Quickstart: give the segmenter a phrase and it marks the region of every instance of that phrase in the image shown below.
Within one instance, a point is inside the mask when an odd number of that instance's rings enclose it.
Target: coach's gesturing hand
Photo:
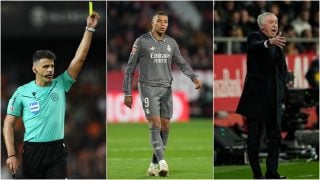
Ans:
[[[284,36],[281,36],[281,31],[276,37],[269,39],[270,46],[271,45],[275,45],[281,48],[282,49],[285,45],[286,41]]]

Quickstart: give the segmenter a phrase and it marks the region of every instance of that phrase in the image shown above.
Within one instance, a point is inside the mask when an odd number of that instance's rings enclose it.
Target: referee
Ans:
[[[171,73],[171,65],[173,62],[178,65],[181,71],[191,79],[198,90],[201,86],[201,82],[195,74],[190,66],[181,55],[178,45],[174,39],[165,34],[168,26],[168,17],[166,13],[162,11],[159,11],[154,14],[152,21],[152,30],[136,39],[133,46],[125,73],[125,77],[123,85],[123,90],[125,95],[124,104],[131,109],[132,102],[131,91],[132,79],[137,65],[139,64],[140,73],[139,74],[139,91],[143,106],[144,111],[149,123],[151,144],[153,148],[153,158],[147,171],[147,175],[152,176],[168,176],[169,170],[168,165],[164,158],[164,150],[168,139],[170,119],[172,118],[173,108],[171,83],[173,79]]]
[[[36,79],[18,88],[9,101],[7,110],[7,114],[4,121],[3,132],[6,147],[8,155],[6,162],[11,173],[14,177],[19,167],[19,163],[16,157],[17,153],[14,146],[14,127],[19,117],[22,117],[25,129],[24,140],[24,145],[22,153],[22,170],[23,178],[29,179],[34,178],[50,178],[61,179],[67,177],[67,161],[66,163],[67,153],[66,148],[63,142],[64,136],[64,127],[66,100],[65,94],[67,93],[76,79],[83,65],[89,50],[93,34],[99,19],[99,14],[93,11],[92,15],[87,17],[87,26],[80,44],[75,55],[66,71],[60,75],[54,78],[55,61],[56,57],[50,50],[39,50],[34,53],[33,58],[33,65],[32,69],[35,74]]]

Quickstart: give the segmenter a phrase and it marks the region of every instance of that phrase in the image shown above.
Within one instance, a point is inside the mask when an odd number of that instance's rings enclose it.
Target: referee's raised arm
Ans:
[[[88,16],[87,19],[87,26],[86,26],[84,34],[79,46],[74,57],[71,62],[67,70],[70,76],[71,76],[75,81],[82,67],[88,53],[90,46],[92,38],[93,33],[95,30],[95,28],[98,23],[100,17],[98,13],[97,12],[93,12],[92,15]]]

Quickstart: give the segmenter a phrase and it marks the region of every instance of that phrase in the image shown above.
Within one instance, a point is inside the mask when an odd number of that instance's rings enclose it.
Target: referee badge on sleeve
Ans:
[[[29,107],[30,111],[34,114],[38,113],[40,110],[40,106],[39,101],[32,101],[34,102],[29,102]]]

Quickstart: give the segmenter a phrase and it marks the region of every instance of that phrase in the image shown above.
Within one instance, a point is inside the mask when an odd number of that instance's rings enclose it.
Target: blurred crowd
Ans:
[[[106,178],[106,108],[106,98],[105,94],[106,90],[105,84],[106,80],[105,63],[105,54],[101,48],[96,48],[98,39],[93,39],[96,41],[93,45],[93,49],[91,49],[84,66],[77,80],[66,95],[67,100],[65,124],[65,142],[68,153],[68,178],[74,178],[79,179],[83,178],[96,179],[102,179]],[[5,116],[9,99],[18,87],[30,81],[34,80],[34,75],[31,69],[32,63],[32,48],[20,49],[20,53],[9,53],[11,44],[4,42],[8,49],[2,54],[1,91],[1,126]],[[72,57],[75,49],[79,41],[79,37],[68,41],[61,45],[53,51],[57,56],[55,77],[66,70],[71,59],[66,59],[62,57]],[[24,127],[21,119],[15,125],[15,145],[18,157],[21,161],[21,154],[23,146]],[[6,166],[6,159],[7,155],[2,134],[1,136],[2,140],[1,147],[1,152],[2,178],[9,178],[9,172]],[[19,44],[27,44],[32,39],[20,39]],[[46,40],[53,44],[61,42],[61,38],[56,40]],[[33,38],[32,41],[36,44],[40,42]],[[22,62],[21,56],[26,57]],[[105,42],[105,39],[101,39],[101,42]]]
[[[250,32],[259,30],[256,20],[259,14],[267,11],[273,13],[278,17],[279,31],[287,38],[319,38],[319,1],[244,1],[240,2],[230,1],[221,2],[217,1],[214,6],[214,37],[224,37],[245,38]],[[317,48],[315,43],[288,41],[285,49],[287,54],[294,54],[316,52]],[[246,53],[246,42],[234,42],[232,45],[232,53]],[[214,53],[226,53],[226,44],[222,43],[215,43],[214,48]]]
[[[160,10],[166,11],[169,17],[169,24],[167,34],[176,40],[180,48],[182,54],[186,61],[195,69],[212,69],[212,29],[213,25],[212,10],[212,2],[190,2],[201,15],[202,20],[201,27],[198,29],[193,28],[190,24],[182,21],[180,16],[176,15],[174,10],[170,9],[168,2],[144,2],[137,1],[133,2],[109,2],[107,9],[108,16],[107,29],[107,64],[108,70],[124,70],[130,54],[132,46],[136,38],[151,30],[151,22],[153,13]]]

